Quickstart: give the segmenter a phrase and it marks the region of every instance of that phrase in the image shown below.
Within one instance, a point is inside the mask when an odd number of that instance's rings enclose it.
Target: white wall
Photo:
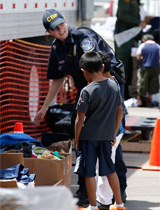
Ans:
[[[71,25],[75,25],[77,22],[77,0],[0,0],[0,40],[6,40],[20,38],[25,38],[32,37],[41,36],[45,35],[45,31],[43,26],[42,23],[42,17],[46,9],[50,9],[53,8],[59,10],[65,17],[67,22]]]

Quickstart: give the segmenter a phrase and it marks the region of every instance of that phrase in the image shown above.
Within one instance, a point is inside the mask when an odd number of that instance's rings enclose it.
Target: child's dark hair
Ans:
[[[111,65],[111,61],[110,57],[108,53],[104,51],[98,51],[99,55],[101,56],[102,62],[104,65],[104,71],[102,72],[106,73],[104,72],[109,72],[110,70]]]
[[[87,52],[82,55],[80,59],[79,64],[80,68],[84,69],[90,73],[98,72],[101,71],[102,67],[102,61],[101,57],[97,52],[91,51],[92,52]]]

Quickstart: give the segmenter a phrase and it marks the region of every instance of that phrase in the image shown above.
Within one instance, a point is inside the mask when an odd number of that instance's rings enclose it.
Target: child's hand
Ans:
[[[113,145],[114,147],[115,142],[116,144],[116,139],[115,139],[110,142],[112,147]]]

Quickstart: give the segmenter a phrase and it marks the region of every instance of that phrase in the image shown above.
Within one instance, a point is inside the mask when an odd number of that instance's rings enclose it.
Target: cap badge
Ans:
[[[57,15],[59,14],[55,13],[51,15],[47,18],[47,22],[50,22],[57,17]]]

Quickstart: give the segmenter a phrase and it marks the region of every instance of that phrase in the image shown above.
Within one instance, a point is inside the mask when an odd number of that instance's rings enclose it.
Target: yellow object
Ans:
[[[49,152],[45,151],[44,151],[42,155],[38,155],[38,157],[36,158],[42,159],[46,159],[59,160],[59,158],[55,156],[50,154]]]

